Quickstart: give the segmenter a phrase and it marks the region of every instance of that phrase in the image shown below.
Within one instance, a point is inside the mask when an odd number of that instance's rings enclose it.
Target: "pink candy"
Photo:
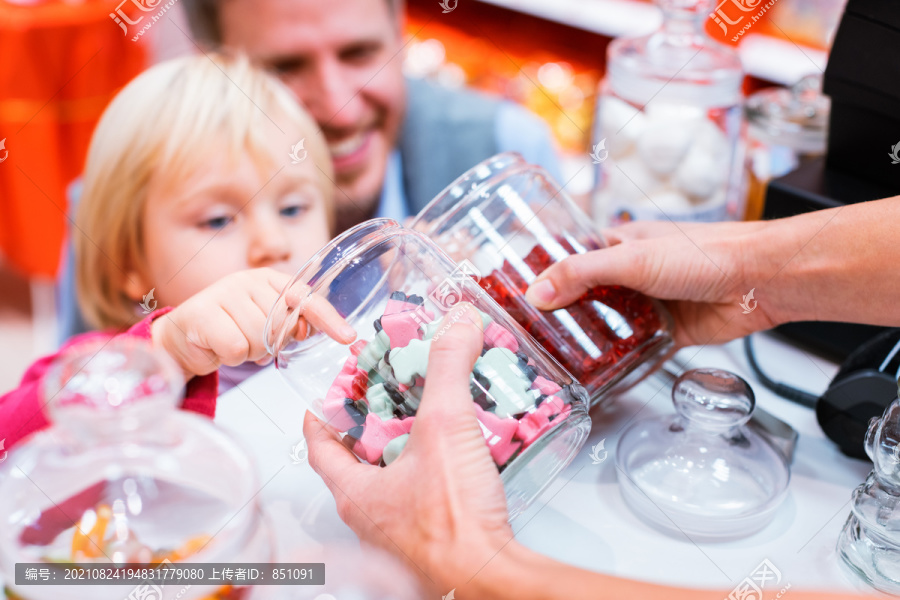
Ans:
[[[327,392],[323,405],[323,413],[328,424],[341,431],[346,431],[356,426],[356,424],[344,408],[346,399],[358,400],[364,396],[368,378],[367,372],[357,368],[357,357],[352,355],[346,360],[340,372]]]
[[[514,335],[505,328],[493,321],[484,329],[484,339],[487,344],[492,347],[506,348],[514,353],[518,351],[519,345]]]
[[[513,418],[501,418],[492,413],[483,410],[480,406],[476,405],[476,410],[481,428],[492,457],[498,467],[503,465],[521,448],[521,443],[514,441],[513,438],[519,426],[519,422]]]
[[[389,300],[389,309],[391,302],[416,307],[412,309],[406,309],[402,312],[385,313],[381,318],[382,327],[389,337],[391,348],[405,347],[412,339],[421,340],[420,326],[434,319],[434,315],[420,306],[394,300]]]
[[[554,382],[547,379],[542,376],[538,375],[532,383],[533,388],[539,390],[544,395],[551,395],[560,391],[561,387]]]
[[[323,407],[323,412],[327,424],[342,432],[348,431],[357,425],[350,415],[345,409],[345,399],[342,398],[324,402]]]
[[[387,302],[383,315],[384,316],[405,312],[415,311],[421,305],[403,300],[398,300],[391,297]]]
[[[522,440],[526,448],[530,446],[534,441],[550,429],[551,425],[548,418],[545,414],[535,411],[524,416],[519,420],[516,435],[517,438]]]
[[[534,412],[524,415],[518,422],[516,437],[522,440],[526,448],[552,427],[551,419],[562,418],[568,415],[571,408],[555,396],[549,396]]]
[[[410,433],[416,417],[410,417],[403,419],[393,418],[383,422],[377,414],[369,413],[366,418],[364,431],[360,439],[356,441],[353,447],[354,452],[371,464],[378,464],[381,460],[384,448],[388,442],[401,435]]]

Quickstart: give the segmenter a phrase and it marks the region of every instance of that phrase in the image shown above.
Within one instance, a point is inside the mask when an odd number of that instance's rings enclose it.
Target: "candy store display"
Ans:
[[[594,215],[603,226],[639,219],[659,219],[708,221],[743,218],[742,119],[741,111],[743,71],[735,50],[712,40],[704,31],[704,24],[714,6],[713,0],[699,0],[687,3],[670,0],[656,0],[665,15],[662,29],[648,36],[616,39],[608,48],[607,73],[597,105],[592,156],[596,165],[597,185],[594,196]]]
[[[549,312],[539,311],[524,299],[525,290],[544,269],[568,256],[605,247],[605,243],[583,214],[542,168],[526,163],[518,154],[506,153],[488,159],[461,176],[419,214],[412,226],[428,235],[457,261],[468,260],[474,267],[472,274],[482,288],[584,385],[594,404],[610,397],[613,390],[623,391],[659,363],[672,342],[669,315],[659,303],[635,291],[618,286],[596,286],[569,307]]]
[[[266,327],[266,343],[281,374],[320,417],[342,434],[345,442],[361,460],[377,465],[389,465],[400,457],[413,429],[427,378],[429,352],[432,341],[444,334],[443,320],[463,318],[456,306],[461,299],[472,303],[479,311],[485,344],[469,378],[478,423],[505,485],[511,518],[519,514],[572,459],[585,440],[590,426],[586,408],[587,396],[581,385],[555,361],[475,282],[466,263],[457,265],[425,236],[384,218],[365,222],[339,236],[308,262],[287,286],[271,312]],[[295,340],[292,334],[304,313],[304,305],[319,297],[326,299],[354,328],[358,336],[351,345],[342,345],[318,330],[305,340]]]
[[[112,340],[93,341],[71,347],[50,369],[43,390],[52,424],[12,450],[0,473],[0,567],[8,598],[39,600],[97,599],[122,600],[132,588],[113,585],[15,585],[15,563],[34,563],[60,567],[82,562],[104,566],[223,562],[266,562],[272,558],[269,537],[255,501],[247,502],[259,489],[253,466],[238,444],[207,418],[177,409],[183,374],[167,355],[156,353],[145,340],[121,336]],[[250,586],[225,584],[170,587],[163,596],[187,600],[252,600],[256,593]]]

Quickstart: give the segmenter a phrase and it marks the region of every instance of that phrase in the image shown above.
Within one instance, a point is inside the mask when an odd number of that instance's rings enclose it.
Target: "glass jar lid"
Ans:
[[[126,336],[77,344],[57,359],[45,381],[43,402],[52,421],[51,426],[30,436],[11,452],[0,473],[0,571],[12,573],[15,562],[71,563],[76,562],[157,564],[163,561],[225,561],[243,548],[258,526],[258,512],[245,507],[258,491],[253,465],[238,444],[208,419],[176,408],[184,375],[169,357],[158,352],[143,340]]]
[[[745,426],[755,407],[754,394],[746,381],[729,372],[716,369],[697,369],[686,372],[676,380],[672,393],[676,414],[637,422],[624,432],[618,443],[617,464],[624,477],[620,477],[621,490],[632,510],[659,528],[678,535],[686,534],[695,539],[722,540],[746,536],[765,526],[786,494],[789,472],[786,458],[766,440]]]
[[[746,104],[746,112],[751,135],[765,143],[785,146],[803,154],[818,155],[823,154],[826,149],[830,108],[830,98],[822,93],[822,75],[808,75],[789,89],[778,87],[761,90],[748,98]]]

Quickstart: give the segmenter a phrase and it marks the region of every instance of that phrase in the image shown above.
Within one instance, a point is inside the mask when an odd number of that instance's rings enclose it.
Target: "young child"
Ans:
[[[103,331],[75,337],[60,349],[97,337],[128,335],[147,338],[174,358],[185,372],[186,387],[183,408],[214,416],[219,367],[266,359],[263,337],[265,318],[294,271],[331,238],[333,184],[329,154],[315,124],[278,80],[251,66],[245,57],[200,55],[173,60],[154,66],[129,83],[114,99],[101,118],[91,142],[73,236],[79,302],[88,321]],[[0,398],[0,436],[10,448],[30,433],[47,425],[41,382],[56,355],[40,359],[27,370],[18,388]],[[303,313],[309,322],[342,341],[351,342],[355,333],[328,305]]]

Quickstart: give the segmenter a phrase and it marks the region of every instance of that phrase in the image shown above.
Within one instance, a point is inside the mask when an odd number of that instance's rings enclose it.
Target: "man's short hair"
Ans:
[[[222,43],[222,36],[219,13],[221,0],[180,0],[184,8],[194,40],[202,46],[209,48],[218,48]],[[391,11],[396,12],[402,10],[404,0],[386,0]]]

